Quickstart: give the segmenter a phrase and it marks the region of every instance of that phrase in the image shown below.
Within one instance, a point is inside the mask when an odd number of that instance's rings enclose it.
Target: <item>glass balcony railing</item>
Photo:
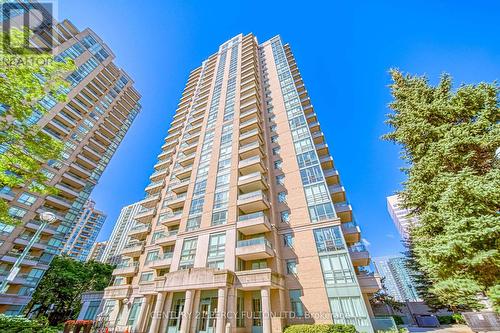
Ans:
[[[256,191],[239,195],[238,200],[245,200],[260,197],[262,197],[267,200],[267,195],[266,197],[265,193],[260,190]]]
[[[251,246],[255,245],[264,244],[267,246],[272,248],[272,246],[271,242],[264,237],[257,237],[259,238],[254,238],[245,240],[241,240],[237,242],[237,247],[242,247]]]
[[[364,244],[360,243],[357,243],[349,247],[349,251],[352,252],[366,252],[367,250],[366,246]]]
[[[260,212],[257,212],[249,214],[241,215],[238,217],[238,221],[242,222],[245,221],[258,218],[263,218],[261,217],[267,218],[263,211],[258,211]]]
[[[138,266],[138,262],[124,262],[117,264],[116,269],[119,269],[132,267],[136,267]]]
[[[139,247],[144,245],[144,242],[132,242],[134,243],[129,243],[124,246],[124,249],[134,248],[135,247]]]
[[[262,177],[262,173],[259,171],[242,176],[240,176],[238,180],[241,181],[245,181],[252,178],[259,177],[259,178]]]

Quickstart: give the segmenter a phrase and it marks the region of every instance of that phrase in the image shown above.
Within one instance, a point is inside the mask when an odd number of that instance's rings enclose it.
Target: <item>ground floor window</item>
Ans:
[[[298,317],[303,317],[304,315],[303,305],[301,300],[300,298],[302,294],[300,289],[296,289],[294,290],[289,290],[289,293],[291,305],[291,311]]]
[[[352,297],[335,297],[329,298],[330,304],[331,309],[333,317],[335,323],[344,324],[351,324],[357,326],[369,326],[368,318],[364,304],[362,299],[358,296],[354,296]]]

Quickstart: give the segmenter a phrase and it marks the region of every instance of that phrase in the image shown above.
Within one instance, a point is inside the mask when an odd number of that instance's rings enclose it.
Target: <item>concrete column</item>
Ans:
[[[160,331],[158,332],[166,332],[167,329],[168,319],[170,319],[170,315],[173,297],[173,293],[171,292],[167,293],[167,294],[164,306],[164,311],[165,315],[164,320],[162,320],[160,327]]]
[[[182,321],[180,331],[180,333],[189,333],[190,322],[192,310],[193,298],[193,293],[195,293],[191,290],[186,290],[185,295],[185,299],[184,308],[182,314]]]
[[[237,323],[236,319],[237,305],[237,289],[233,287],[232,287],[228,289],[227,304],[227,310],[228,318],[227,322],[230,323],[230,327],[234,329],[236,328],[236,323]]]
[[[225,324],[226,302],[227,298],[226,293],[227,293],[226,288],[219,288],[218,291],[217,315],[216,322],[216,333],[224,333],[225,329]]]
[[[160,322],[161,322],[163,305],[164,301],[164,294],[160,291],[157,295],[156,304],[154,310],[152,314],[152,319],[150,328],[149,332],[152,333],[157,333]]]
[[[262,315],[263,333],[271,333],[271,311],[270,292],[270,288],[268,287],[262,287],[261,292],[262,311]]]

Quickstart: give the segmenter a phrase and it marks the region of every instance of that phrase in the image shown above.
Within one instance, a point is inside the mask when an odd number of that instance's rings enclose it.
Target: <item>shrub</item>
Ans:
[[[452,316],[454,323],[461,324],[466,324],[466,322],[462,315],[459,313],[454,313]]]
[[[320,324],[308,325],[302,324],[304,325],[291,325],[285,329],[284,333],[358,333],[353,325],[333,324]]]
[[[396,325],[403,325],[404,323],[403,319],[400,317],[402,316],[394,315],[392,317],[394,320]]]
[[[56,328],[49,327],[47,319],[43,317],[35,320],[31,320],[21,316],[7,316],[0,313],[0,332],[5,333],[57,333],[58,331]]]
[[[444,325],[449,325],[453,323],[454,321],[452,316],[445,315],[443,316],[437,316],[437,318],[439,322],[439,324]]]

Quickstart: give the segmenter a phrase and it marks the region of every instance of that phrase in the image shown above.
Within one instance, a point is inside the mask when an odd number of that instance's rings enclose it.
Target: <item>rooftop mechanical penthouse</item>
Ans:
[[[146,191],[141,210],[135,217],[136,225],[128,232],[132,240],[122,251],[123,260],[114,271],[114,284],[105,290],[105,310],[111,326],[150,332],[225,332],[226,326],[233,332],[281,332],[286,325],[297,323],[346,323],[356,325],[359,331],[372,332],[368,297],[380,288],[379,278],[364,272],[363,266],[370,265],[370,255],[360,242],[360,230],[355,221],[315,112],[289,46],[278,36],[260,44],[253,34],[237,36],[220,46],[218,51],[191,72]]]

